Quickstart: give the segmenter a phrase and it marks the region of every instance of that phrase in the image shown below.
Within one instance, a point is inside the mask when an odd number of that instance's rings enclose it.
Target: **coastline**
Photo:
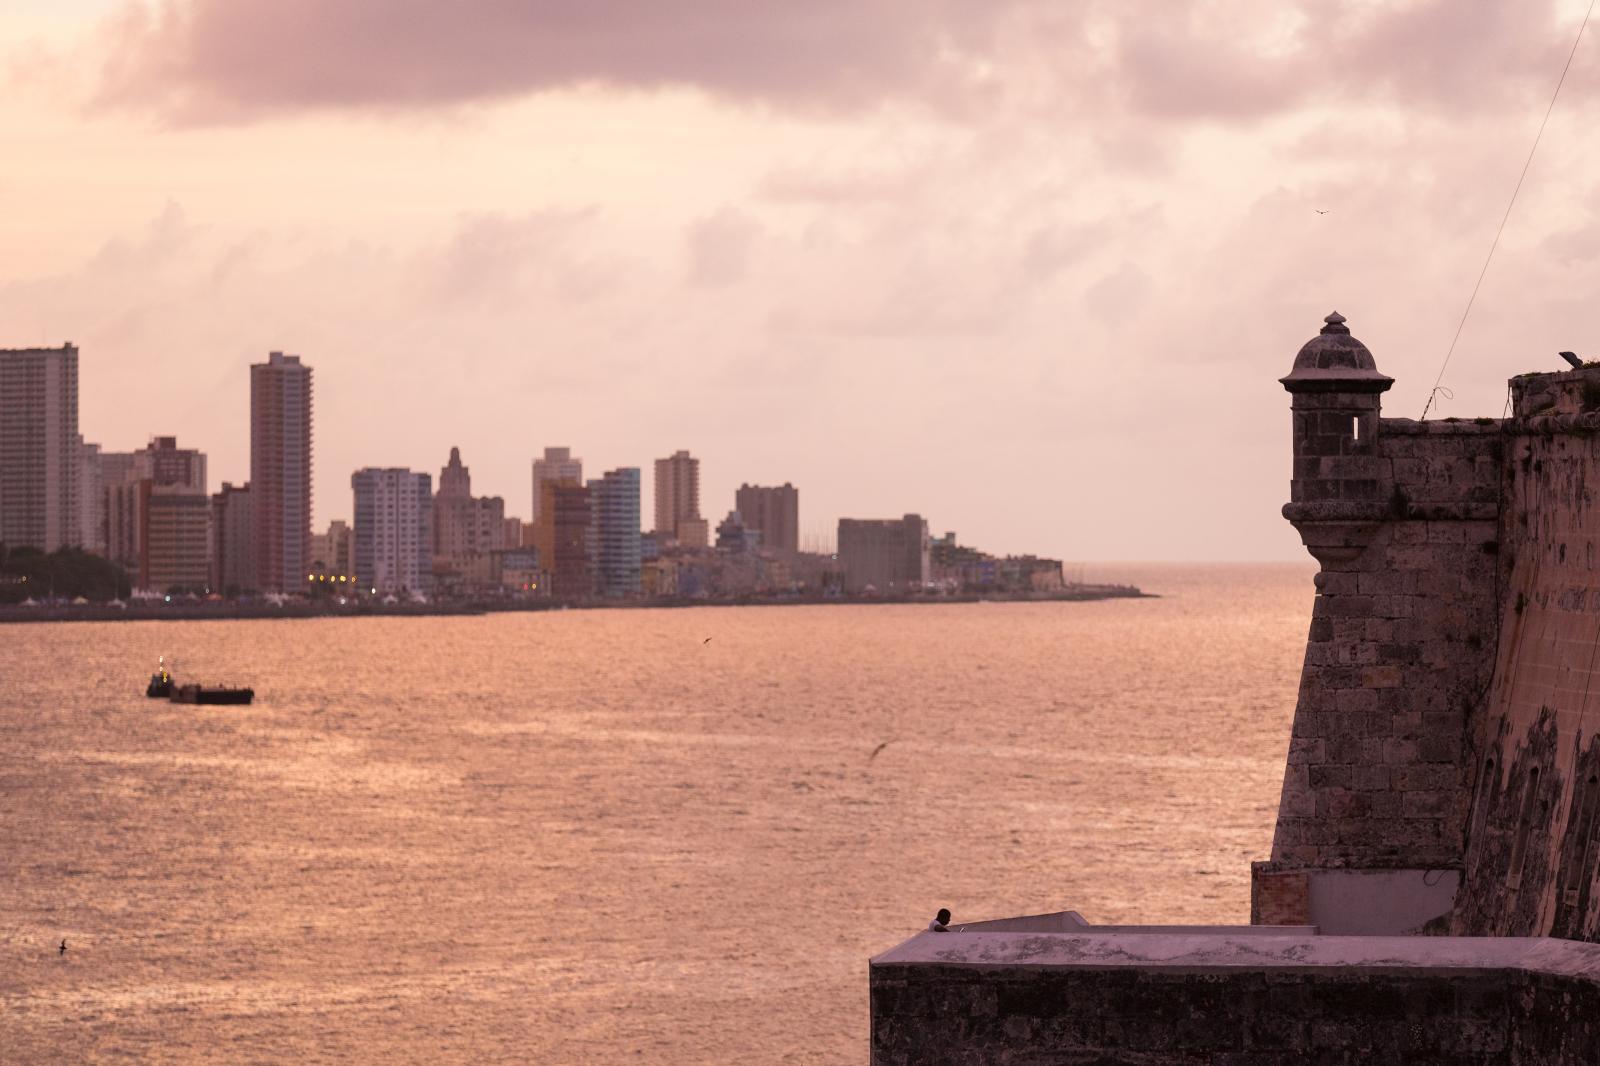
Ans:
[[[625,601],[609,600],[465,600],[442,603],[373,603],[297,602],[278,605],[267,603],[131,603],[122,608],[104,604],[0,606],[0,624],[147,621],[204,621],[372,617],[412,617],[463,616],[560,610],[693,608],[704,607],[917,604],[1078,602],[1160,598],[1157,594],[1126,585],[1087,585],[1046,593],[978,593],[931,596],[826,597],[822,596],[755,596],[706,599],[669,597]]]

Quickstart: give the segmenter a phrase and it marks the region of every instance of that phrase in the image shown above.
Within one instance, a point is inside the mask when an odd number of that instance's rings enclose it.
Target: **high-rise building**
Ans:
[[[541,519],[543,499],[542,486],[547,481],[568,481],[582,485],[583,480],[581,459],[573,458],[569,447],[546,447],[542,458],[534,460],[532,466],[532,523],[537,525]]]
[[[154,591],[195,590],[208,586],[210,575],[210,501],[207,491],[206,457],[201,451],[177,447],[176,437],[160,436],[153,438],[144,450],[134,453],[133,472],[136,480],[135,525],[138,550],[137,587]]]
[[[470,470],[461,463],[459,449],[452,447],[448,464],[441,471],[438,491],[433,500],[433,539],[432,551],[436,566],[460,574],[466,573],[491,552],[516,545],[507,543],[503,499],[499,497],[472,497]]]
[[[692,457],[687,450],[679,450],[669,457],[655,460],[655,532],[659,535],[676,541],[686,547],[706,547],[708,530],[699,510],[699,460]]]
[[[208,587],[210,575],[210,499],[204,491],[193,492],[180,485],[162,485],[147,477],[139,482],[139,501],[141,549],[136,584],[139,588],[162,592],[178,590],[198,591]]]
[[[398,468],[365,468],[352,475],[354,498],[354,569],[360,587],[376,590],[379,594],[424,592],[431,586],[432,506],[431,476]]]
[[[256,547],[258,570],[257,589],[267,592],[297,592],[305,587],[311,526],[312,454],[312,370],[296,356],[271,351],[267,362],[251,365],[251,489],[257,525]]]
[[[564,598],[581,598],[591,595],[593,585],[590,548],[591,522],[590,490],[571,479],[547,480],[541,484],[540,520],[533,527],[533,545],[548,576],[547,586],[551,595]]]
[[[787,482],[781,486],[770,487],[742,484],[736,493],[736,508],[748,527],[760,532],[762,547],[774,552],[792,554],[798,551],[798,490]]]
[[[12,548],[28,546],[47,552],[81,543],[79,480],[81,459],[78,425],[78,349],[70,343],[58,348],[0,349],[0,542]]]
[[[137,493],[136,452],[102,452],[98,455],[101,492],[101,518],[104,527],[101,536],[106,557],[131,573],[137,570],[139,550]]]
[[[638,468],[625,467],[610,471],[588,483],[592,516],[590,541],[593,555],[595,594],[605,597],[638,596],[641,585],[640,507],[640,472]]]
[[[224,595],[233,596],[255,590],[259,575],[255,543],[257,532],[251,487],[247,484],[238,487],[224,481],[219,492],[211,496],[212,560],[210,584],[213,590]]]
[[[897,520],[861,520],[840,518],[838,524],[838,559],[844,578],[845,591],[855,593],[865,591],[869,585],[879,593],[917,591],[925,587],[930,577],[930,543],[927,522],[914,513]]]
[[[195,590],[216,586],[211,561],[215,545],[211,527],[212,502],[207,494],[206,456],[196,449],[180,448],[174,436],[155,436],[143,450],[127,453],[98,453],[97,463],[104,520],[102,537],[106,556],[128,571],[134,587],[163,593],[175,589]]]
[[[99,444],[84,442],[80,434],[78,441],[79,470],[78,475],[78,510],[79,532],[76,542],[85,550],[103,556],[107,554],[104,487],[101,476],[101,450]]]

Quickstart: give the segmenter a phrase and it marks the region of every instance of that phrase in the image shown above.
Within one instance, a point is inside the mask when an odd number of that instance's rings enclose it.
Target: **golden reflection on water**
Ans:
[[[1081,603],[598,611],[460,618],[0,626],[0,1063],[119,1059],[172,1062],[866,1062],[866,959],[918,931],[940,905],[964,920],[1070,908],[1101,922],[1247,921],[1249,861],[1267,856],[1312,591],[1308,566],[1122,567],[1115,574],[1167,595],[1158,600]],[[258,702],[244,709],[179,706],[141,696],[157,655],[176,657],[180,676],[255,685]]]

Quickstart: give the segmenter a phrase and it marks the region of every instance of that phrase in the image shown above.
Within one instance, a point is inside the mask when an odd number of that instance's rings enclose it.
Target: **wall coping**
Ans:
[[[1476,419],[1466,419],[1458,421],[1420,421],[1407,418],[1385,417],[1379,419],[1379,432],[1385,435],[1408,435],[1441,436],[1457,435],[1470,436],[1487,436],[1499,434],[1502,430],[1502,419],[1488,419],[1481,422]]]
[[[1290,973],[1329,971],[1330,976],[1424,974],[1450,976],[1509,971],[1578,978],[1600,983],[1600,944],[1539,937],[1326,936],[1301,933],[1286,935],[1244,935],[1216,926],[1212,932],[1087,932],[1083,933],[925,932],[869,960],[872,978],[898,971],[928,968],[1107,971],[1138,970],[1168,973],[1223,973],[1240,970]]]

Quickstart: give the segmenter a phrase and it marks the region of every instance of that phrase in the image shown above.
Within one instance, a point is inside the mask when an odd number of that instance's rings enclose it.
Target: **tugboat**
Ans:
[[[174,686],[173,677],[164,665],[164,655],[158,659],[158,669],[151,677],[147,686],[146,694],[148,698],[165,698],[171,696]]]
[[[175,703],[195,704],[236,705],[250,704],[253,699],[253,689],[248,687],[238,688],[223,686],[209,686],[192,683],[174,687],[170,694],[170,700]]]

